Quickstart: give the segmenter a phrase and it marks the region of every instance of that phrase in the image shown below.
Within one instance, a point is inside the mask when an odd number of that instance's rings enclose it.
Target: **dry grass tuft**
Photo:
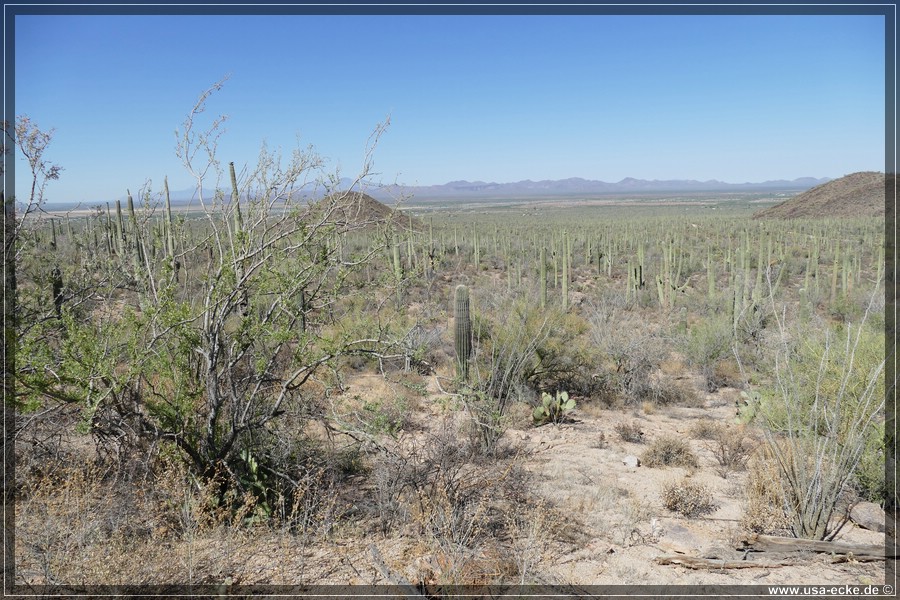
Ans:
[[[722,429],[722,424],[708,418],[704,418],[696,422],[689,430],[689,434],[693,439],[704,440],[716,440]]]
[[[672,466],[690,468],[697,468],[699,464],[698,458],[691,449],[687,441],[679,437],[667,435],[655,440],[640,458],[643,465],[650,467]]]
[[[676,512],[686,517],[697,517],[715,511],[718,506],[712,501],[710,490],[704,485],[685,477],[681,482],[674,481],[665,485],[662,494],[663,505],[669,510]]]
[[[741,525],[746,531],[768,534],[784,534],[788,532],[790,527],[790,521],[785,511],[786,500],[784,492],[780,484],[780,475],[777,464],[768,449],[763,449],[749,461],[748,479],[745,488],[746,497],[744,510],[741,520]]]
[[[644,443],[644,433],[637,422],[632,422],[631,424],[621,423],[615,426],[615,430],[621,440],[631,443]]]

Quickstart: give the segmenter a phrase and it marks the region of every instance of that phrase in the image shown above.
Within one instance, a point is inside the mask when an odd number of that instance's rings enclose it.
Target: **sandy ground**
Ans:
[[[518,453],[517,463],[528,473],[528,495],[553,507],[554,524],[536,522],[534,534],[514,557],[527,582],[572,585],[865,585],[885,583],[885,562],[834,562],[828,554],[760,552],[748,555],[736,549],[743,535],[740,521],[744,510],[748,471],[731,471],[724,478],[708,442],[692,439],[687,433],[701,419],[733,424],[738,390],[726,388],[705,396],[704,406],[608,409],[589,404],[574,409],[570,422],[533,427],[525,420],[504,433],[506,443]],[[129,582],[184,581],[186,573],[194,583],[229,583],[237,585],[355,584],[359,585],[386,584],[391,576],[415,584],[439,569],[434,548],[402,526],[385,534],[352,520],[325,538],[311,542],[286,532],[264,528],[234,531],[217,530],[190,537],[155,532],[139,550],[142,560],[134,562],[128,554]],[[651,441],[662,435],[677,435],[689,441],[700,462],[698,468],[626,466],[625,457],[640,456]],[[686,477],[706,485],[717,509],[702,516],[686,518],[665,508],[660,496],[665,484]],[[412,412],[416,427],[412,435],[428,435],[448,412],[448,402],[431,377],[425,394],[417,396]],[[715,568],[693,569],[677,564],[658,564],[657,559],[666,555],[755,562],[752,568]],[[378,375],[366,375],[351,382],[346,391],[347,397],[383,397],[397,390]],[[18,576],[33,583],[42,583],[42,566],[17,537]],[[883,546],[885,535],[848,523],[834,541]],[[644,443],[623,442],[615,428],[621,423],[637,425],[644,434]],[[764,566],[779,561],[789,562],[790,566]],[[106,547],[95,549],[102,554],[114,551]]]

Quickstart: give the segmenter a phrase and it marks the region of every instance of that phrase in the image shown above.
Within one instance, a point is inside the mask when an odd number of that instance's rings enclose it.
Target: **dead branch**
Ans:
[[[897,556],[896,548],[887,548],[882,546],[870,545],[851,544],[818,540],[812,540],[757,534],[753,534],[740,541],[739,550],[760,551],[791,552],[808,551],[840,555],[851,555],[858,560],[896,558]]]
[[[788,566],[793,566],[798,563],[786,561],[775,562],[741,561],[728,561],[720,559],[715,559],[678,555],[659,556],[654,561],[661,565],[678,565],[693,569],[731,569],[754,568],[776,568]]]

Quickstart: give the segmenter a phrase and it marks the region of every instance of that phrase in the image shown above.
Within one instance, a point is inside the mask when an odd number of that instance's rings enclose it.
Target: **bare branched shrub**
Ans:
[[[602,303],[593,309],[593,313],[590,317],[590,337],[596,348],[611,361],[614,371],[611,378],[613,386],[624,399],[627,405],[638,405],[645,400],[657,401],[661,398],[666,399],[669,386],[655,379],[650,375],[657,371],[668,353],[667,343],[665,339],[648,328],[647,323],[615,303]]]
[[[29,477],[17,490],[15,551],[17,584],[46,585],[144,584],[185,581],[187,573],[185,565],[166,557],[155,556],[153,541],[162,538],[182,540],[189,528],[182,517],[186,506],[197,508],[205,504],[185,477],[185,471],[174,466],[158,465],[159,470],[151,482],[114,478],[111,470],[91,460],[77,457],[64,467]],[[198,528],[209,521],[198,516],[195,522]],[[133,560],[137,553],[143,560]]]
[[[720,425],[714,433],[712,438],[707,444],[707,448],[713,453],[719,464],[719,474],[725,478],[730,471],[737,471],[745,469],[749,458],[756,446],[753,440],[748,437],[743,426],[728,427]]]

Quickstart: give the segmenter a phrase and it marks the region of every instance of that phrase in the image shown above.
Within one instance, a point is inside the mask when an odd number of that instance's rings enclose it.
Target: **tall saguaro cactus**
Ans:
[[[169,190],[167,179],[165,176],[164,181],[165,205],[165,238],[167,259],[171,262],[175,281],[177,282],[180,265],[175,256],[175,237]]]
[[[142,278],[142,268],[143,260],[141,242],[140,229],[135,212],[133,198],[129,190],[127,190],[127,208],[129,216],[130,232],[130,241],[128,245],[132,253],[132,258],[135,274],[135,278],[140,282]]]
[[[568,309],[568,290],[569,268],[568,233],[563,231],[562,246],[562,310],[565,311]]]
[[[544,310],[547,300],[547,285],[546,266],[545,249],[542,245],[540,249],[539,266],[540,301],[540,308]]]
[[[61,319],[61,310],[63,302],[63,296],[62,292],[63,288],[63,283],[61,269],[55,264],[50,273],[50,277],[55,314],[57,319]]]
[[[244,226],[240,206],[239,191],[237,185],[234,163],[229,163],[230,176],[232,187],[232,200],[235,235],[238,239],[239,245],[237,249],[238,253],[242,255],[243,249],[243,232]],[[243,286],[244,272],[242,259],[238,258],[235,264],[237,280],[241,288],[239,304],[240,310],[242,316],[247,316],[249,312],[249,299],[247,290]]]
[[[455,290],[454,301],[454,343],[457,360],[457,376],[464,380],[468,380],[468,359],[471,353],[472,339],[472,325],[470,315],[469,292],[465,285],[458,285]]]

